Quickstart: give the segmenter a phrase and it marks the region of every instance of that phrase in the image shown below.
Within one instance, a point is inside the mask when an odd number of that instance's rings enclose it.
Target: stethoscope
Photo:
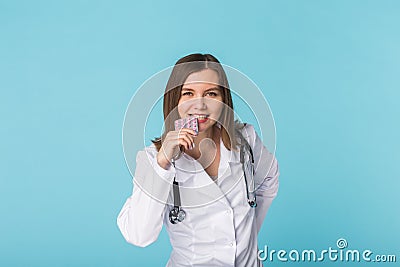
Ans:
[[[181,205],[179,189],[179,185],[177,181],[176,180],[176,175],[174,176],[173,185],[173,192],[174,202],[174,206],[172,210],[170,210],[169,217],[169,219],[172,224],[177,224],[178,222],[182,222],[185,219],[186,215],[185,211],[180,207]],[[172,163],[175,168],[175,159],[172,159]]]
[[[255,190],[254,173],[254,159],[253,152],[249,144],[239,131],[237,131],[239,136],[241,140],[240,151],[240,161],[242,166],[246,188],[247,201],[250,207],[253,208],[257,207]],[[176,224],[183,221],[186,217],[186,213],[181,207],[181,203],[179,189],[179,185],[176,179],[176,174],[173,181],[173,189],[174,207],[170,210],[169,215],[169,219],[172,224]],[[175,159],[170,160],[175,168]],[[245,157],[247,153],[249,161],[245,162]]]

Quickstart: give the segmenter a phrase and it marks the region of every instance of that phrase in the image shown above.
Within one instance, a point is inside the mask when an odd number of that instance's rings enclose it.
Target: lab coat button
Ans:
[[[233,247],[234,245],[234,243],[232,242],[228,244],[230,245],[228,246]]]

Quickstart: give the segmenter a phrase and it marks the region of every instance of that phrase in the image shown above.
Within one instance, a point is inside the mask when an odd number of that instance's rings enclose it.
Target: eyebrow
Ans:
[[[211,87],[213,88],[209,88],[205,90],[205,92],[213,90],[220,90],[220,88],[218,87]],[[182,90],[190,91],[194,91],[196,90],[187,87],[183,87]]]

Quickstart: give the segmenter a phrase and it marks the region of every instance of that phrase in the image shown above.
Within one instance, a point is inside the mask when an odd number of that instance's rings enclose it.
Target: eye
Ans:
[[[212,96],[210,97],[214,97],[218,96],[218,93],[213,91],[209,91],[208,93],[207,91],[207,95]]]
[[[182,96],[191,96],[192,94],[192,92],[188,91],[184,91],[186,92],[182,92]]]

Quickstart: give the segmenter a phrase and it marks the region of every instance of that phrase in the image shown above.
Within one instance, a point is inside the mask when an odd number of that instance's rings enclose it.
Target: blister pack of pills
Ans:
[[[183,128],[188,128],[194,130],[198,135],[198,120],[197,118],[192,116],[193,117],[182,118],[184,119],[179,119],[174,122],[175,124],[175,130],[179,130]]]

